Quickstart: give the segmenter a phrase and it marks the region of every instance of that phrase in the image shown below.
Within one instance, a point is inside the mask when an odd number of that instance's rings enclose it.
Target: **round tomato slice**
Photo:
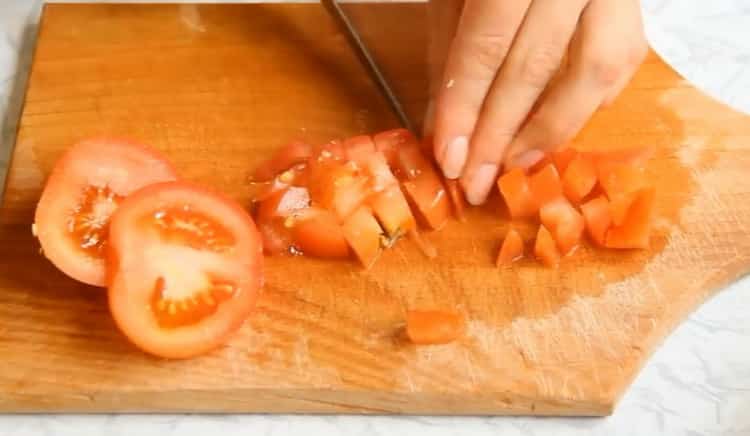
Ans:
[[[172,167],[163,156],[144,146],[121,140],[96,139],[79,143],[64,154],[56,163],[47,181],[36,209],[33,229],[40,243],[44,255],[59,269],[72,278],[94,286],[105,286],[105,257],[110,216],[124,198],[132,192],[144,186],[155,183],[174,180],[178,177]]]
[[[187,358],[207,352],[225,342],[232,332],[238,329],[253,309],[263,281],[261,237],[251,217],[239,204],[207,189],[183,182],[167,182],[146,187],[130,196],[120,206],[111,219],[108,276],[110,310],[119,328],[137,346],[148,353],[169,358]]]

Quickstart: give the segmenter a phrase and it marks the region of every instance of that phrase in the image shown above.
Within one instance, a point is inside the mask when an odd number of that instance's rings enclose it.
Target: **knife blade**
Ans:
[[[377,86],[401,124],[405,128],[415,133],[411,122],[404,110],[399,100],[373,57],[361,37],[355,26],[341,7],[337,0],[321,0],[323,5],[343,32],[346,37],[349,44],[370,76],[373,81]]]

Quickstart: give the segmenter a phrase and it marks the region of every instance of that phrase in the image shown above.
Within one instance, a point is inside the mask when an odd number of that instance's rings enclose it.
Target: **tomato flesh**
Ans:
[[[571,253],[578,245],[585,227],[584,219],[581,215],[568,201],[563,198],[558,199],[543,206],[540,212],[540,219],[542,223],[551,233],[556,241],[560,252],[564,255]]]
[[[108,282],[110,310],[120,330],[137,346],[148,353],[167,358],[186,358],[207,352],[223,344],[251,313],[263,282],[261,238],[252,220],[239,205],[217,193],[183,182],[169,182],[148,186],[127,197],[113,215],[110,227],[109,272]]]
[[[342,228],[336,215],[329,211],[323,210],[316,210],[312,213],[308,213],[306,217],[297,219],[293,226],[293,240],[303,254],[323,258],[345,258],[349,257],[350,250]]]
[[[519,234],[515,229],[510,229],[505,237],[496,261],[497,267],[509,265],[522,258],[524,254],[524,244],[523,240]]]
[[[528,178],[522,169],[518,168],[506,173],[497,180],[498,187],[508,208],[511,218],[526,218],[534,215],[535,211],[534,201],[530,187]]]
[[[566,149],[551,153],[551,158],[559,174],[564,174],[566,171],[568,166],[577,155],[578,157],[578,152],[572,148],[566,148]]]
[[[408,203],[403,193],[398,185],[393,185],[380,193],[373,196],[370,202],[374,214],[388,236],[392,238],[402,236],[417,225]]]
[[[649,247],[650,243],[650,232],[655,200],[655,190],[652,188],[645,188],[636,193],[635,197],[622,224],[618,226],[613,226],[608,230],[606,240],[606,246],[610,248],[625,249],[645,249]]]
[[[587,231],[592,240],[600,246],[605,246],[606,242],[606,234],[612,224],[612,219],[610,206],[608,201],[605,196],[601,195],[581,205],[581,209],[586,225]]]
[[[368,269],[375,263],[381,252],[383,238],[382,229],[369,208],[363,206],[358,209],[345,220],[342,227],[346,240],[364,267]]]
[[[406,332],[407,336],[412,343],[420,345],[431,345],[446,344],[454,341],[460,337],[464,329],[464,324],[463,319],[458,313],[438,310],[426,311],[411,310],[407,312],[406,323]]]
[[[460,221],[465,221],[466,219],[465,214],[466,204],[463,192],[457,179],[449,179],[443,178],[443,182],[449,195],[450,202],[456,219]]]
[[[560,178],[556,167],[552,164],[548,164],[540,170],[529,177],[529,187],[536,210],[540,208],[546,204],[555,200],[561,197],[563,193]]]
[[[95,139],[81,142],[73,146],[57,161],[46,183],[35,212],[34,229],[44,254],[58,269],[73,279],[95,286],[104,286],[106,282],[106,270],[105,257],[107,249],[110,217],[127,195],[145,185],[177,179],[175,171],[163,156],[144,146],[123,140]]]
[[[253,176],[254,181],[259,182],[268,181],[272,179],[282,172],[287,170],[298,164],[306,162],[312,153],[312,147],[308,144],[299,141],[295,141],[281,148],[267,161],[257,168]]]
[[[597,182],[597,175],[596,168],[591,160],[579,154],[570,161],[563,173],[562,183],[564,192],[567,198],[575,204],[579,204],[593,189]]]
[[[542,224],[539,228],[536,239],[534,249],[535,256],[546,266],[551,267],[556,267],[560,259],[560,254],[558,250],[557,245],[552,235]]]

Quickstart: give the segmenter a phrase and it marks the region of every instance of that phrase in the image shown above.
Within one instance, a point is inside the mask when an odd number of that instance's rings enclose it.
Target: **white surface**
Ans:
[[[698,435],[729,436],[750,435],[750,281],[745,280],[727,289],[700,309],[672,334],[649,362],[621,402],[613,416],[599,419],[516,418],[367,417],[239,415],[217,416],[178,415],[160,416],[60,416],[0,416],[0,434],[7,435],[173,435],[203,435],[212,432],[276,435],[304,433],[310,435],[392,435],[429,433],[433,436],[460,434],[485,435],[651,435],[694,436]],[[678,70],[704,90],[737,108],[750,113],[750,0],[644,0],[648,35],[653,45]],[[0,0],[0,112],[4,121],[1,149],[9,147],[18,114],[19,89],[23,89],[31,44],[26,28],[36,22],[40,0]]]

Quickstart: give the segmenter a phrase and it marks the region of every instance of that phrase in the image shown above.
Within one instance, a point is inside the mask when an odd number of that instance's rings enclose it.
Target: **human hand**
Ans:
[[[643,29],[639,0],[464,0],[432,0],[433,26],[439,24],[437,41],[431,49],[431,65],[442,72],[432,89],[435,104],[424,125],[434,139],[434,156],[448,179],[460,178],[468,202],[480,205],[486,200],[501,167],[532,166],[546,153],[571,140],[599,107],[611,103],[628,83],[647,53],[647,45]],[[448,16],[452,12],[461,14],[451,43],[440,43],[447,35],[453,35]],[[443,64],[437,60],[441,47],[447,52]]]

